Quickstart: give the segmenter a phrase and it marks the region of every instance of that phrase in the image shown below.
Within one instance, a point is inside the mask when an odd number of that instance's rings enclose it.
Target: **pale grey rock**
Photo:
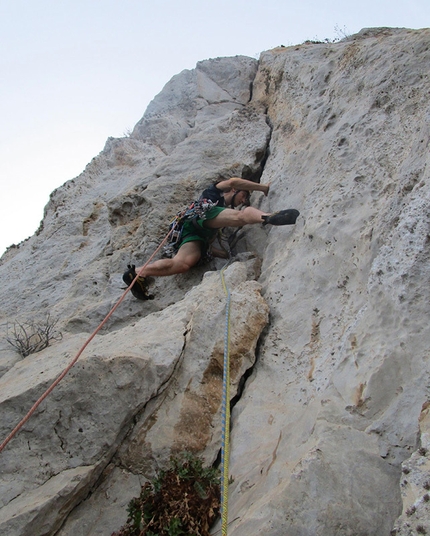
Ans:
[[[131,435],[123,444],[119,455],[122,464],[131,470],[136,470],[151,478],[154,474],[154,468],[166,466],[170,456],[187,450],[204,455],[209,463],[214,463],[220,448],[221,429],[220,414],[222,398],[222,376],[225,345],[225,331],[226,297],[219,274],[207,274],[203,284],[187,293],[186,299],[196,303],[192,322],[188,324],[185,336],[186,340],[181,358],[181,365],[162,397],[158,398],[137,422]],[[240,382],[246,371],[254,366],[256,346],[260,335],[268,320],[268,308],[261,296],[259,284],[253,281],[246,283],[247,269],[245,263],[235,263],[226,271],[225,280],[231,294],[231,305],[230,324],[232,328],[230,340],[231,384],[231,397],[237,396]]]
[[[419,436],[418,420],[423,402],[428,399],[429,373],[426,358],[429,338],[428,249],[429,214],[428,154],[428,75],[424,74],[429,59],[428,32],[376,32],[370,39],[318,46],[305,45],[263,53],[253,95],[266,104],[273,129],[270,153],[262,179],[274,184],[271,206],[280,209],[287,199],[303,213],[294,232],[286,237],[281,229],[271,229],[262,267],[263,290],[271,309],[271,325],[261,349],[252,387],[241,399],[235,409],[231,471],[234,479],[230,507],[233,535],[253,534],[389,534],[401,507],[399,483],[401,479],[400,465],[417,447]],[[391,62],[384,60],[395,51]],[[412,59],[414,50],[422,51]]]
[[[182,301],[168,308],[168,319],[183,318],[185,308],[188,312],[188,324],[183,326],[183,347],[175,366],[175,373],[157,397],[153,397],[134,418],[135,424],[132,431],[124,440],[113,462],[123,469],[120,477],[117,472],[105,475],[99,489],[72,514],[71,521],[67,520],[60,534],[96,534],[100,527],[108,526],[117,530],[125,521],[124,512],[117,507],[117,502],[125,503],[119,492],[135,474],[151,479],[157,471],[168,464],[170,457],[186,450],[199,453],[212,463],[215,459],[220,448],[221,425],[220,425],[226,300],[220,274],[208,273],[201,285],[191,290]],[[237,326],[231,339],[231,399],[237,394],[243,374],[254,365],[255,349],[259,337],[268,320],[268,308],[260,294],[260,285],[254,281],[247,281],[248,273],[253,271],[255,261],[233,263],[225,272],[226,285],[231,291],[231,324]],[[166,330],[167,320],[160,319],[156,337]],[[200,300],[202,293],[212,305],[211,309],[204,305],[208,302]],[[133,486],[135,496],[139,495],[140,489]],[[94,507],[97,513],[97,524],[91,521],[95,516]],[[109,508],[113,501],[115,506],[115,512]],[[113,490],[107,497],[105,489]]]
[[[90,466],[70,469],[52,477],[39,487],[26,494],[22,495],[8,503],[1,511],[0,524],[1,535],[12,536],[19,534],[25,536],[30,536],[55,533],[60,527],[62,521],[69,511],[85,497],[90,475],[94,468]]]
[[[302,212],[295,226],[286,228],[246,227],[235,251],[240,252],[228,275],[233,290],[235,373],[232,393],[239,393],[232,412],[229,515],[231,536],[254,534],[306,536],[388,536],[395,530],[403,536],[430,525],[425,489],[428,481],[427,409],[430,397],[429,345],[430,281],[429,100],[430,30],[372,28],[337,43],[311,43],[263,52],[259,61],[241,57],[206,61],[174,78],[154,100],[128,139],[111,139],[82,175],[53,192],[38,234],[6,252],[0,264],[1,325],[47,313],[59,318],[64,340],[19,362],[3,338],[0,342],[2,434],[6,435],[116,302],[122,291],[121,274],[127,262],[143,263],[155,251],[175,213],[216,178],[238,175],[271,184],[270,195],[252,194],[252,204],[266,211],[295,207]],[[62,522],[61,536],[100,534],[101,525],[116,531],[126,518],[119,507],[179,449],[192,448],[212,463],[219,449],[219,364],[224,298],[219,285],[220,261],[179,276],[151,282],[156,299],[142,304],[128,296],[70,373],[1,454],[0,520],[17,536],[25,535],[31,518],[54,533]],[[44,515],[58,498],[48,483],[57,477],[67,490],[60,516]],[[81,487],[66,476],[90,467]],[[34,493],[43,498],[35,509],[30,501]]]
[[[71,513],[65,524],[55,536],[65,536],[71,534],[78,536],[86,534],[91,534],[103,536],[109,535],[127,522],[127,509],[129,502],[140,494],[142,482],[138,475],[133,474],[110,463],[103,474],[101,483],[94,492]]]
[[[198,62],[194,70],[185,70],[171,79],[166,85],[163,90],[149,105],[142,119],[137,124],[132,132],[132,136],[149,142],[161,148],[166,154],[170,154],[177,145],[191,135],[194,130],[199,131],[208,122],[230,115],[232,111],[242,108],[248,103],[251,97],[251,86],[257,70],[258,61],[244,56],[237,56],[233,58],[220,58]]]
[[[424,405],[419,419],[420,425],[420,448],[408,459],[403,462],[402,467],[402,474],[400,486],[403,504],[403,509],[402,514],[396,522],[392,532],[393,536],[408,536],[412,534],[427,534],[430,530],[430,466],[429,455],[430,451],[429,418],[429,408],[428,402]]]
[[[27,495],[57,475],[79,467],[93,467],[86,475],[86,487],[80,490],[80,500],[87,494],[129,430],[135,416],[151,398],[157,396],[171,376],[182,351],[183,335],[187,322],[185,309],[170,324],[169,334],[163,333],[163,344],[158,343],[163,318],[150,315],[125,329],[125,339],[116,336],[115,332],[96,337],[89,352],[83,356],[42,404],[11,445],[2,453],[0,486],[2,506],[17,497],[21,506]],[[36,400],[68,365],[86,339],[84,335],[66,337],[59,343],[21,361],[1,378],[1,434],[5,437]],[[39,500],[41,510],[53,499],[48,492],[53,489],[50,485],[43,493],[44,501]],[[53,528],[63,521],[68,512],[62,509],[52,523]],[[7,525],[9,509],[0,509],[0,520]],[[25,466],[21,471],[17,471],[17,465],[25,457]],[[77,503],[67,500],[71,508]],[[76,481],[76,489],[80,483],[72,478],[71,483]],[[73,496],[70,483],[68,493]]]
[[[182,391],[187,386],[180,409],[176,400],[167,405],[171,414],[162,425],[173,432],[169,442],[158,433],[152,455],[161,466],[166,464],[171,454],[188,448],[200,452],[208,446],[213,459],[219,447],[222,364],[226,299],[219,273],[208,273],[201,285],[191,290],[183,300],[160,312],[148,316],[118,331],[97,336],[91,346],[41,406],[16,439],[2,454],[0,488],[4,508],[0,509],[0,520],[6,533],[39,531],[49,534],[58,529],[71,509],[85,498],[133,425],[137,436],[163,410],[175,390]],[[80,349],[85,340],[85,335],[67,337],[55,345],[22,360],[0,379],[1,434],[5,437],[28,407],[27,401],[37,399],[72,360],[72,348]],[[246,282],[249,270],[244,262],[232,264],[226,271],[227,285],[232,287],[232,321],[239,325],[231,342],[232,374],[232,398],[236,393],[240,379],[253,363],[257,341],[267,321],[268,309],[259,292],[260,286],[255,281]],[[149,464],[150,458],[134,440],[134,453],[119,461],[132,471],[145,474],[142,465]],[[84,483],[70,470],[80,467],[86,467]],[[57,495],[62,495],[65,505],[52,512]],[[23,470],[17,472],[17,464],[24,456],[26,461]],[[201,296],[205,296],[213,305],[209,310]],[[149,416],[146,407],[158,406]],[[127,451],[130,440],[125,440],[122,449]],[[61,492],[56,483],[61,474]],[[182,410],[175,416],[172,406]],[[105,510],[113,514],[105,499]],[[193,437],[190,426],[197,423]],[[106,480],[105,487],[115,486]],[[201,413],[203,403],[208,409]]]

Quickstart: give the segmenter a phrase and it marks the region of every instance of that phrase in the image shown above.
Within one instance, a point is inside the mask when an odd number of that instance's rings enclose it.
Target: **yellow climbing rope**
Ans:
[[[228,491],[229,477],[230,423],[230,304],[231,298],[230,293],[225,281],[224,272],[229,262],[221,269],[221,277],[223,288],[227,298],[226,305],[224,344],[223,380],[222,403],[222,437],[221,460],[221,509],[222,531],[222,536],[227,536],[228,514]]]

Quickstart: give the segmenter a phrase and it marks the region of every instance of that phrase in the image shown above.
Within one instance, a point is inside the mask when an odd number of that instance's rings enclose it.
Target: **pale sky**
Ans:
[[[311,40],[333,39],[356,33],[366,27],[391,27],[424,28],[430,26],[430,0],[219,0],[215,1],[193,0],[0,0],[0,169],[1,199],[0,222],[0,256],[6,247],[32,236],[38,227],[51,191],[80,174],[86,166],[103,148],[108,137],[122,137],[135,126],[152,99],[174,75],[185,69],[193,69],[198,61],[218,57],[244,55],[258,59],[260,53],[280,45],[289,46]]]

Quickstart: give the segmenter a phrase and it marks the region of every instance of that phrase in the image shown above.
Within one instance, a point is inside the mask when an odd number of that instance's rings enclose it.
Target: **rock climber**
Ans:
[[[123,280],[129,287],[138,273],[140,274],[131,289],[132,294],[138,299],[145,300],[154,298],[149,294],[147,277],[152,276],[159,277],[185,273],[198,263],[210,246],[219,229],[226,227],[241,227],[248,224],[256,224],[281,226],[294,224],[300,212],[295,209],[282,210],[275,213],[266,213],[249,205],[250,192],[261,191],[267,196],[271,185],[257,183],[241,178],[234,177],[219,182],[204,190],[200,198],[216,203],[200,218],[196,218],[193,222],[189,220],[184,222],[178,250],[174,257],[161,259],[149,264],[140,272],[141,268],[129,265],[127,270],[123,275]],[[224,256],[218,250],[213,256]],[[234,210],[242,205],[246,206],[241,210]]]

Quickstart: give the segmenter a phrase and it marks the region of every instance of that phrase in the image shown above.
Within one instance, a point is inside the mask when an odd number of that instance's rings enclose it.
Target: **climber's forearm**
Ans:
[[[258,191],[262,192],[267,196],[270,188],[270,184],[264,184],[258,183],[248,180],[237,177],[234,177],[227,180],[221,182],[216,185],[218,189],[225,191],[232,189],[238,190],[253,191]]]

